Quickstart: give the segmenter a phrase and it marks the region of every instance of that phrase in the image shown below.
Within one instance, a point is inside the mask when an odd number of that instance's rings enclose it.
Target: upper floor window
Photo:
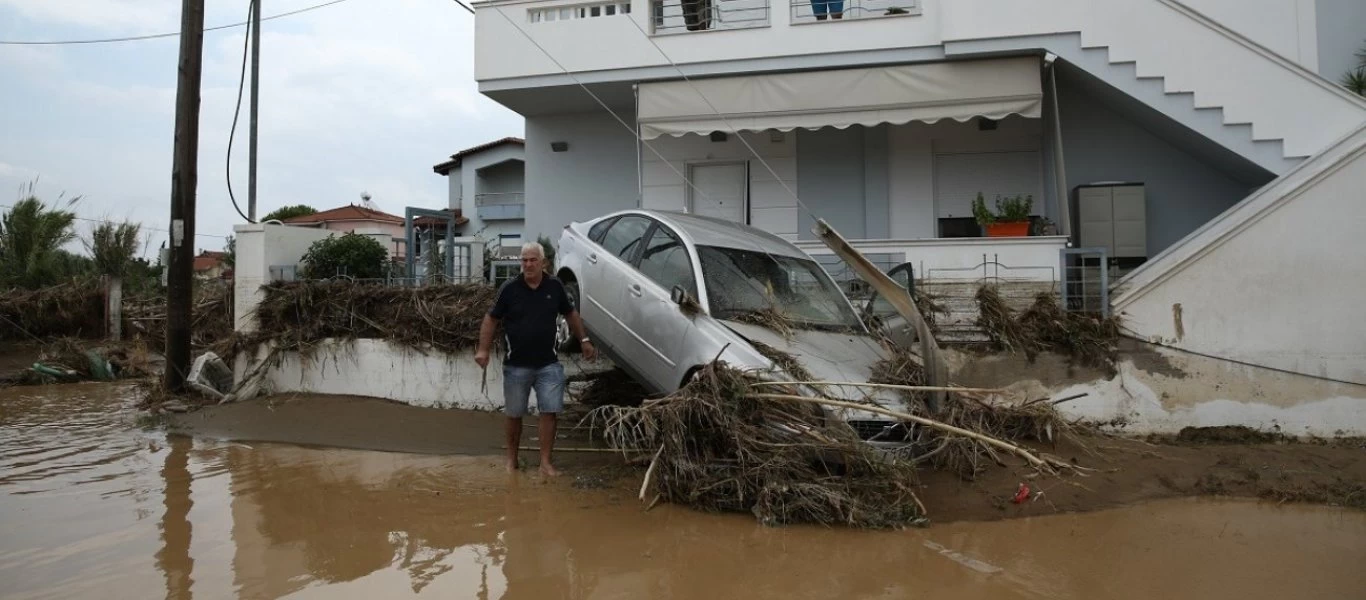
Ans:
[[[529,21],[533,23],[591,18],[617,15],[630,13],[630,2],[610,2],[541,8],[528,10]]]

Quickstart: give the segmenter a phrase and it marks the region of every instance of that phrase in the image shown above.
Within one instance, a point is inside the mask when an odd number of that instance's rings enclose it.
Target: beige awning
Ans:
[[[1038,119],[1042,102],[1040,66],[1038,57],[1009,58],[720,78],[646,83],[639,85],[639,119],[641,139],[649,140],[663,135],[706,134],[716,131],[746,131],[810,129],[825,127],[874,126],[882,123],[901,124],[913,121],[933,122],[946,118],[964,121],[978,116],[997,119],[1013,114]]]

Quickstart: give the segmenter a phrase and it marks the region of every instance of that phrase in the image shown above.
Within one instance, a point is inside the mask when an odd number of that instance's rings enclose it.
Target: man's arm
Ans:
[[[483,368],[487,367],[489,360],[489,353],[494,333],[500,321],[489,314],[485,314],[480,329],[478,346],[475,358],[476,362]]]
[[[575,338],[579,340],[582,352],[588,360],[594,360],[596,356],[596,349],[588,339],[588,337],[579,314],[578,310],[572,310],[566,316],[566,320]]]

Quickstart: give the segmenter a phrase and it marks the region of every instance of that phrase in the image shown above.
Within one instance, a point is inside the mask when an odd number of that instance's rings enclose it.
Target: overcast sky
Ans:
[[[446,207],[446,180],[430,169],[457,150],[499,137],[524,134],[521,117],[480,95],[473,79],[473,16],[450,0],[348,0],[343,3],[263,23],[258,170],[258,216],[285,204],[305,203],[323,209],[355,202],[367,190],[381,209],[401,215],[405,206]],[[79,217],[137,220],[150,228],[167,229],[178,50],[178,37],[146,41],[64,46],[0,46],[0,205],[11,205],[35,178],[37,195],[48,201],[80,194]],[[200,129],[197,233],[225,236],[241,221],[230,203],[225,174],[225,158],[242,59],[244,28],[205,33]],[[0,40],[69,40],[152,34],[179,30],[181,0],[0,0]],[[233,191],[246,212],[248,92],[244,96],[233,152]],[[242,21],[247,17],[247,1],[207,0],[206,27]],[[324,0],[263,0],[265,17],[317,4]],[[224,238],[199,236],[195,249],[221,249]],[[167,238],[165,232],[149,232],[151,253]],[[80,222],[83,235],[93,223]]]

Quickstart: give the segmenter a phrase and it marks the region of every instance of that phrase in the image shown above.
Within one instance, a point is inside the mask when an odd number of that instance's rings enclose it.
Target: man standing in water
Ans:
[[[539,414],[540,472],[548,476],[559,475],[550,460],[555,438],[557,413],[562,411],[566,377],[556,352],[557,315],[563,315],[578,340],[585,358],[592,361],[597,353],[586,335],[579,315],[570,301],[562,283],[544,272],[545,250],[538,242],[523,244],[521,251],[522,274],[502,287],[492,308],[482,321],[476,361],[482,368],[487,368],[493,333],[500,323],[504,327],[507,352],[503,359],[506,425],[507,465],[509,472],[517,471],[523,417],[527,411],[531,389],[535,389]]]

